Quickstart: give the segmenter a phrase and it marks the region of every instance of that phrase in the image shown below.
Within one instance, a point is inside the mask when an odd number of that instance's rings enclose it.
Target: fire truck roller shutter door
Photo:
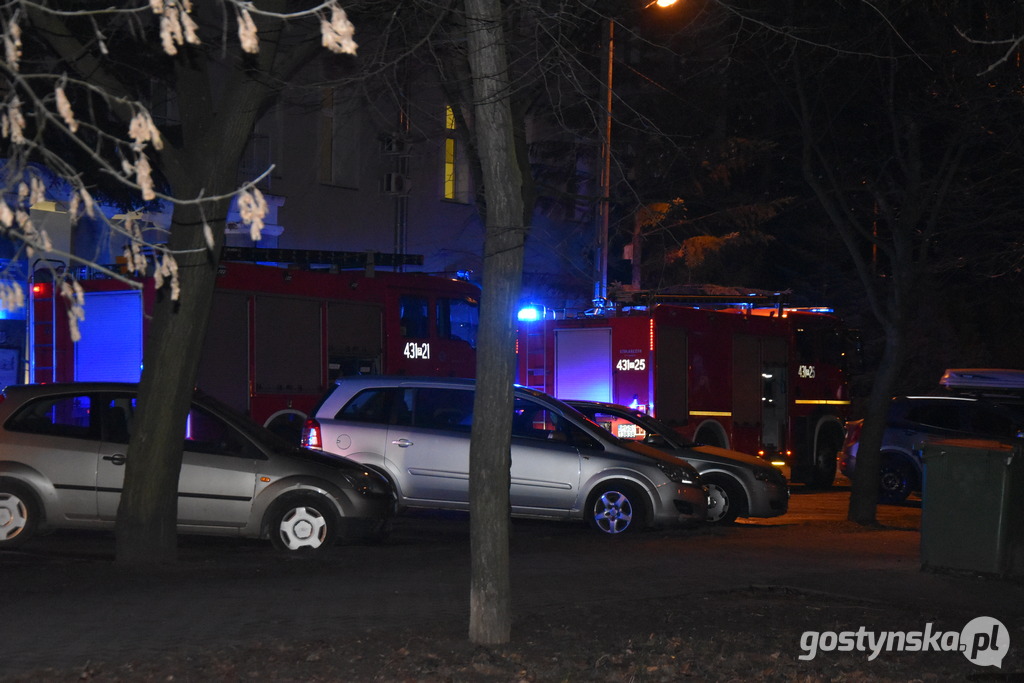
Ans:
[[[609,403],[612,399],[612,336],[611,328],[596,328],[560,329],[555,331],[556,375],[555,380],[555,396],[559,398],[603,401]]]

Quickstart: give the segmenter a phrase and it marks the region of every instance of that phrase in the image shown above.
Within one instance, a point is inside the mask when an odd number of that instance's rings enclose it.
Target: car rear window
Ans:
[[[27,404],[8,420],[5,428],[10,431],[73,438],[100,439],[99,425],[92,420],[91,401],[88,395],[72,395],[69,396],[48,397],[32,401]]]
[[[472,424],[474,391],[465,389],[430,387],[408,388],[393,388],[365,389],[350,399],[334,417],[339,420],[464,432],[469,432]]]
[[[919,403],[910,406],[905,416],[906,420],[924,425],[948,429],[959,430],[963,429],[962,418],[963,413],[962,406],[950,401]]]
[[[385,424],[389,424],[392,400],[391,395],[399,391],[399,389],[380,388],[363,390],[351,398],[335,415],[335,419],[362,422]]]
[[[1013,437],[1024,426],[1019,417],[1008,411],[1004,411],[995,406],[984,404],[976,404],[971,411],[971,430],[980,434],[1001,437]]]

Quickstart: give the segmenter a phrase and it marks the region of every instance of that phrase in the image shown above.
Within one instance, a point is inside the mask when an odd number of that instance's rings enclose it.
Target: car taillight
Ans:
[[[302,432],[301,443],[303,447],[314,449],[322,449],[321,425],[314,419],[309,417],[305,423]]]
[[[859,442],[861,432],[863,425],[863,419],[846,423],[846,435],[844,445],[844,449],[855,443]]]

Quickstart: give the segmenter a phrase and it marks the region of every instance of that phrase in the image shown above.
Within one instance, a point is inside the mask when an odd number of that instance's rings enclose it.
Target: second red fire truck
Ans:
[[[701,443],[757,454],[787,470],[791,480],[819,487],[832,485],[850,402],[846,374],[848,334],[840,319],[825,311],[777,306],[759,308],[749,305],[708,305],[664,303],[606,311],[599,315],[520,322],[517,348],[519,383],[563,398],[604,401],[637,407],[670,423],[683,434]]]

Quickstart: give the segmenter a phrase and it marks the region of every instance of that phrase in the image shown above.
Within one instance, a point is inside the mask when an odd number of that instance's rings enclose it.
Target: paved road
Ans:
[[[255,639],[302,635],[309,638],[356,637],[368,629],[394,627],[465,629],[468,612],[468,522],[461,516],[402,518],[391,541],[381,546],[340,546],[324,562],[283,558],[261,543],[198,538],[182,539],[179,563],[152,574],[136,575],[113,564],[113,536],[106,534],[60,533],[38,540],[21,552],[0,554],[4,591],[0,638],[0,677],[41,667],[76,667],[90,661],[108,661],[207,646],[240,645]],[[514,523],[511,553],[515,616],[522,618],[588,602],[686,598],[713,591],[756,586],[780,586],[884,601],[969,619],[981,615],[995,616],[1019,631],[1024,627],[1024,584],[920,571],[920,502],[880,508],[879,519],[888,529],[868,532],[844,522],[848,489],[825,493],[794,493],[790,513],[778,519],[687,531],[658,531],[621,539],[604,538],[575,525],[529,522]]]

